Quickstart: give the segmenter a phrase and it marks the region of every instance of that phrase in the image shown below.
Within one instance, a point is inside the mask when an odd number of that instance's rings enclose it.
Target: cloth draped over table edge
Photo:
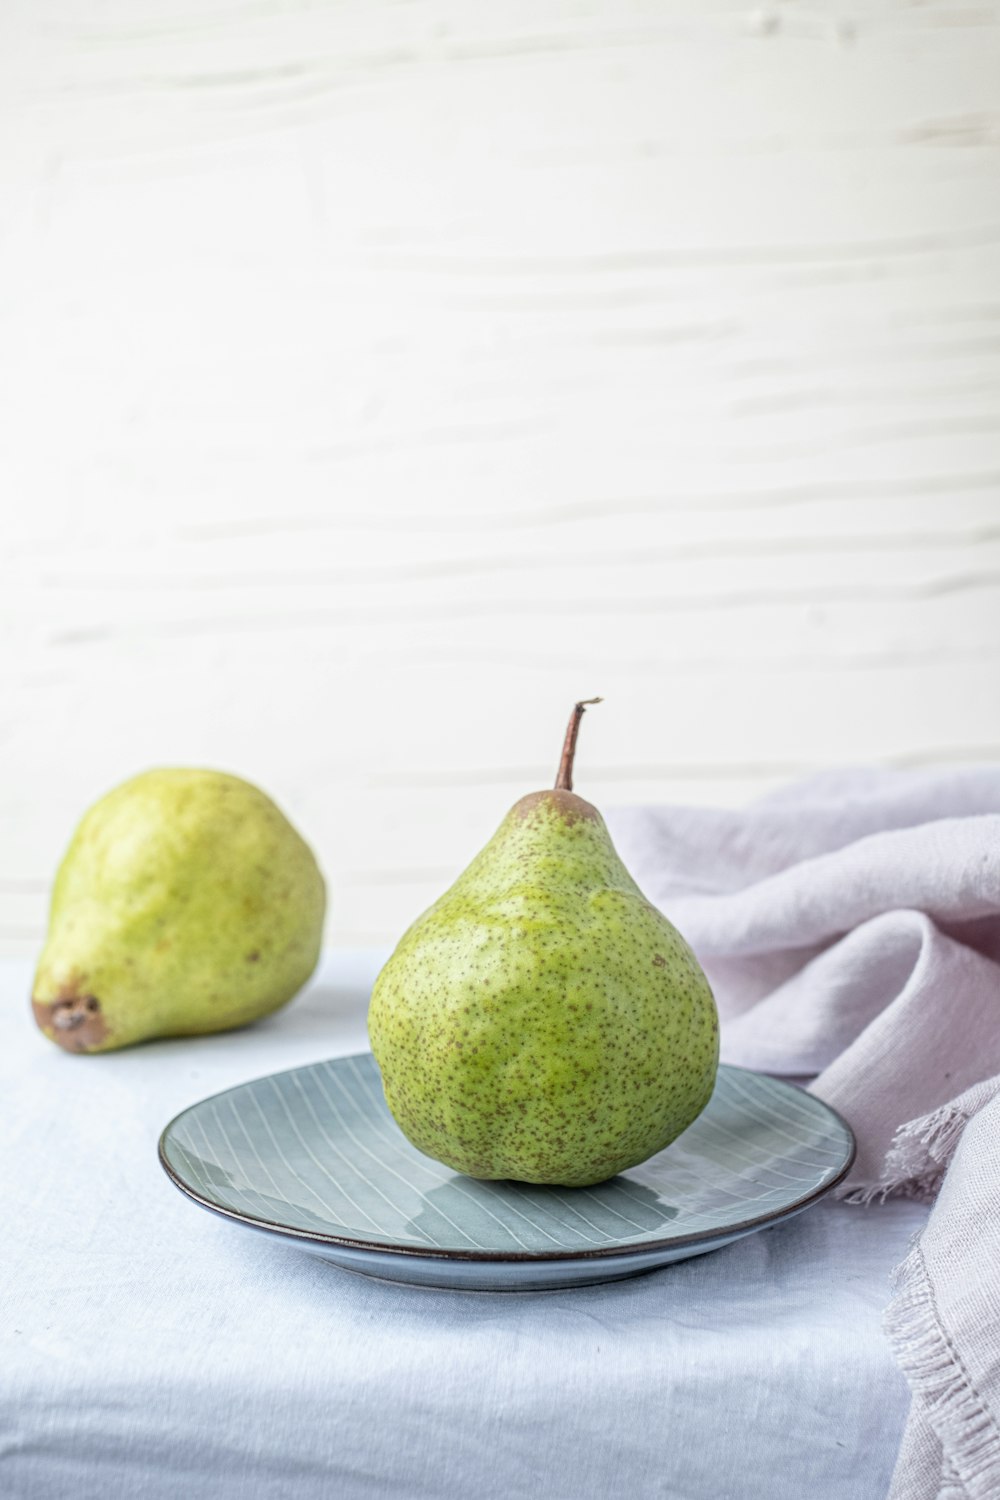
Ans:
[[[779,1074],[813,1077],[810,1089],[848,1119],[858,1140],[858,1157],[838,1195],[859,1206],[897,1193],[937,1200],[926,1227],[895,1275],[883,1327],[912,1395],[889,1500],[994,1500],[1000,1493],[1000,1174],[993,1165],[1000,1160],[1000,767],[978,766],[907,772],[862,768],[824,773],[736,810],[677,807],[618,808],[607,815],[614,841],[638,884],[684,934],[707,972],[719,1003],[724,1060]]]

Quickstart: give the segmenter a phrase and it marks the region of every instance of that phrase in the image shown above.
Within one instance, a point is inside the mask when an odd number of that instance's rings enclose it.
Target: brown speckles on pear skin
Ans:
[[[708,983],[682,937],[642,895],[621,863],[596,808],[579,815],[574,794],[560,791],[524,797],[453,887],[408,930],[375,984],[369,1016],[370,1035],[391,1111],[417,1148],[469,1175],[567,1185],[599,1182],[661,1150],[701,1112],[713,1089],[718,1057],[717,1016]]]

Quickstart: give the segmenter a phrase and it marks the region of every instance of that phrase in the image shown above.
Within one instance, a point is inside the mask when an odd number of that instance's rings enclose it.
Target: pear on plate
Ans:
[[[673,1141],[700,1113],[712,1095],[718,1064],[718,1018],[709,984],[690,948],[668,920],[643,895],[621,862],[598,810],[571,790],[577,731],[586,702],[574,706],[555,787],[523,797],[454,885],[408,929],[376,981],[369,1008],[369,1035],[390,1110],[406,1137],[424,1153],[471,1177],[568,1186],[593,1185],[647,1159]]]
[[[250,1023],[289,1002],[313,972],[319,953],[325,905],[325,884],[312,852],[275,804],[259,789],[235,776],[202,769],[158,769],[136,776],[104,796],[83,816],[58,871],[52,896],[49,931],[32,987],[35,1020],[44,1034],[71,1053],[104,1052],[152,1038],[217,1032]]]

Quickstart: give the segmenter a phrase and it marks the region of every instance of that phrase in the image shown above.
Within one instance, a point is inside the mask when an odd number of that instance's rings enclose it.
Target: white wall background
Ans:
[[[79,813],[108,786],[151,763],[215,764],[255,779],[284,805],[316,847],[331,883],[333,942],[390,941],[469,858],[516,796],[550,780],[571,700],[603,692],[582,733],[578,788],[601,803],[647,799],[741,801],[803,771],[848,759],[904,765],[1000,757],[1000,7],[975,0],[738,6],[719,0],[227,0],[2,0],[0,7],[0,487],[5,557],[0,598],[0,952],[31,952],[42,935],[50,876]]]

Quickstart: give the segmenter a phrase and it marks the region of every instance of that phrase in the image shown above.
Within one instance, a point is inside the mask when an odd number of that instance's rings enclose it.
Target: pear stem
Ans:
[[[586,700],[581,700],[576,703],[572,712],[567,729],[554,789],[572,791],[573,766],[580,723],[587,706],[604,701],[600,696]]]

